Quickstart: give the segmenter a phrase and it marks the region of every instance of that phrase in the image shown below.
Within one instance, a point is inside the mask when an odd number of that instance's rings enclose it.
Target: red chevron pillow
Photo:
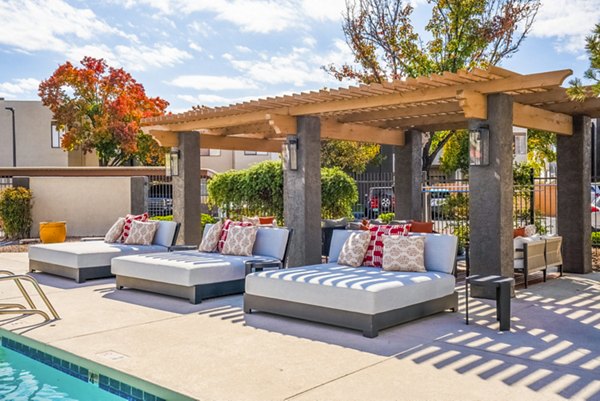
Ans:
[[[125,223],[123,229],[123,231],[119,240],[119,242],[120,242],[124,243],[126,239],[129,235],[131,231],[132,223],[132,221],[136,220],[137,221],[146,222],[148,219],[148,213],[142,213],[144,214],[137,215],[127,214],[125,217]]]
[[[370,242],[363,263],[364,266],[381,267],[383,258],[383,244],[382,235],[403,235],[407,236],[409,234],[411,225],[409,224],[405,224],[403,225],[370,225],[369,229],[371,236]]]

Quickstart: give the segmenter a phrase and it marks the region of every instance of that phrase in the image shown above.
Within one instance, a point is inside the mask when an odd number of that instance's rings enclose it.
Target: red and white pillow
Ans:
[[[135,215],[127,214],[125,217],[125,224],[124,224],[122,233],[119,241],[123,243],[125,242],[131,231],[132,223],[134,220],[144,222],[148,221],[148,213],[144,213],[139,215]]]
[[[221,253],[226,240],[230,228],[234,226],[248,227],[254,225],[250,222],[246,222],[234,221],[228,219],[224,222],[219,241],[217,245],[217,250],[220,254]]]
[[[364,266],[381,267],[383,258],[383,235],[401,235],[408,236],[410,232],[411,224],[405,224],[403,225],[373,225],[369,226],[369,229],[371,237],[363,263]]]

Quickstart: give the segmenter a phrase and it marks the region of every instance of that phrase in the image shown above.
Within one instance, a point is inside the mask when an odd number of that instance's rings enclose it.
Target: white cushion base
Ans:
[[[455,289],[455,279],[453,275],[440,272],[427,272],[423,273],[384,271],[378,268],[366,267],[356,268],[331,263],[327,264],[252,273],[246,277],[246,293],[253,295],[300,303],[366,314],[375,314],[416,304],[452,294]]]
[[[158,245],[127,245],[119,243],[106,243],[103,241],[86,241],[82,242],[69,242],[49,244],[44,244],[30,245],[28,255],[30,260],[53,264],[75,269],[90,267],[109,266],[112,259],[119,256],[142,253],[164,252],[169,248]]]
[[[126,256],[112,259],[111,272],[115,275],[141,279],[189,287],[195,285],[215,283],[244,279],[245,275],[245,262],[256,258],[256,256],[242,256],[222,255],[218,253],[208,253],[193,250],[189,251],[183,251]]]

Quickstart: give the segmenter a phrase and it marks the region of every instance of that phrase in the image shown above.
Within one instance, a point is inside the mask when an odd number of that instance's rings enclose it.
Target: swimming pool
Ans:
[[[0,350],[0,400],[23,401],[121,401],[125,400],[142,401],[190,400],[182,396],[160,387],[154,386],[160,396],[132,385],[119,375],[110,376],[93,370],[80,364],[71,362],[11,338],[2,336]]]

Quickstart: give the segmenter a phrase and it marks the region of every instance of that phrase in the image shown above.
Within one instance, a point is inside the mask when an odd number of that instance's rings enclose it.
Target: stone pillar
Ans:
[[[179,132],[179,175],[172,178],[173,198],[173,215],[174,221],[181,223],[177,244],[199,244],[201,240],[201,206],[200,187],[201,183],[200,168],[200,133],[195,132]]]
[[[591,215],[590,211],[591,159],[591,121],[589,117],[576,115],[573,119],[573,136],[557,135],[557,222],[558,234],[563,237],[562,247],[563,263],[563,268],[565,272],[586,274],[592,271],[591,254]]]
[[[141,214],[148,211],[148,177],[144,176],[137,176],[131,177],[130,186],[130,213],[136,215]]]
[[[294,230],[289,250],[288,267],[321,263],[321,220],[320,216],[321,206],[320,144],[320,120],[316,117],[297,117],[298,148],[297,153],[298,167],[297,171],[284,170],[284,218],[286,226]]]
[[[469,172],[470,250],[470,274],[487,275],[498,275],[514,277],[513,226],[513,143],[512,114],[513,100],[509,95],[495,94],[487,96],[488,108],[488,121],[469,120],[469,129],[476,129],[482,126],[489,126],[489,166],[470,166]],[[495,298],[495,293],[489,293],[478,287],[473,287],[473,296],[488,298]]]
[[[394,182],[395,202],[395,218],[402,220],[422,220],[422,179],[423,175],[422,170],[422,132],[415,130],[408,130],[405,134],[405,146],[395,146],[395,178]]]

